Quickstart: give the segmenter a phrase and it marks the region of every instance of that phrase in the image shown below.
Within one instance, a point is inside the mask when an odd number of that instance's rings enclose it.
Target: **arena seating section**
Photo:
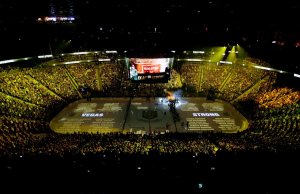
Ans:
[[[300,126],[300,89],[278,81],[279,73],[255,68],[253,64],[270,67],[266,62],[251,58],[238,60],[233,64],[219,64],[208,62],[198,62],[178,61],[174,63],[169,83],[131,83],[128,77],[127,68],[122,60],[117,60],[120,56],[114,57],[100,53],[93,55],[61,56],[35,67],[3,68],[0,73],[0,175],[4,188],[11,193],[20,193],[19,189],[29,193],[60,193],[64,191],[74,193],[204,193],[275,193],[279,191],[283,193],[293,193],[298,187],[297,179],[293,178],[299,170]],[[97,134],[79,133],[59,134],[52,131],[49,127],[50,120],[69,103],[84,98],[81,87],[90,87],[92,97],[137,97],[162,96],[166,95],[165,90],[181,90],[183,97],[205,97],[212,90],[215,97],[231,103],[247,118],[250,124],[247,130],[232,134],[208,132],[166,133],[162,134],[153,132],[144,135],[129,133],[102,133]],[[109,62],[95,62],[61,65],[55,65],[63,62],[96,59],[98,58],[111,58]]]
[[[160,154],[182,152],[215,154],[217,150],[240,151],[266,149],[270,151],[299,149],[300,142],[300,107],[299,103],[300,91],[290,87],[279,87],[275,84],[276,80],[276,73],[254,68],[248,64],[253,63],[254,59],[248,59],[238,61],[234,64],[218,64],[206,62],[183,62],[179,65],[175,64],[171,72],[171,78],[169,83],[153,84],[139,84],[131,83],[127,78],[127,70],[122,62],[117,61],[96,63],[96,62],[77,64],[38,67],[34,68],[16,68],[3,70],[0,74],[1,121],[0,126],[1,133],[0,138],[0,152],[2,156],[14,157],[20,154],[28,155],[38,153],[62,156],[67,153],[103,153],[107,152],[128,153],[146,153],[157,150]],[[203,95],[210,89],[216,90],[216,97],[232,103],[250,120],[249,130],[236,134],[229,134],[192,133],[184,135],[171,134],[139,137],[133,134],[100,134],[96,135],[84,134],[72,134],[68,135],[56,134],[51,131],[48,124],[51,118],[63,107],[71,102],[82,98],[78,88],[88,86],[93,92],[94,97],[146,96],[153,95],[153,90],[156,97],[164,95],[164,89],[172,90],[183,89],[185,97]],[[96,56],[66,56],[55,60],[63,61],[88,59]],[[264,62],[263,66],[270,66]],[[251,114],[246,110],[251,109]]]

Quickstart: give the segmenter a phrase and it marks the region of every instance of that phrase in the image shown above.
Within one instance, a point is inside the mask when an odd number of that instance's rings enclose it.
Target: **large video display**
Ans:
[[[128,69],[128,74],[129,78],[133,81],[150,81],[162,79],[167,78],[170,76],[170,68],[171,70],[173,64],[174,58],[127,58],[125,59]]]

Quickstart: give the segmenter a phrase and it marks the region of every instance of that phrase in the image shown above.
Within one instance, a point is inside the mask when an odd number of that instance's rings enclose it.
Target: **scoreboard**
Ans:
[[[173,65],[174,59],[173,57],[163,58],[148,58],[150,57],[145,58],[139,57],[140,58],[130,57],[131,58],[127,57],[125,59],[126,65],[128,69],[128,78],[133,82],[147,82],[151,83],[156,82],[156,83],[163,82],[168,82],[168,81],[170,77],[170,71]]]

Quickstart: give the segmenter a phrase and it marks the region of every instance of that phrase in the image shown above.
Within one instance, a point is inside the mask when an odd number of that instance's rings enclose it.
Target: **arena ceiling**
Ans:
[[[0,39],[3,44],[0,51],[2,53],[0,58],[6,58],[13,51],[20,50],[19,52],[29,51],[22,54],[25,56],[32,53],[47,53],[49,49],[49,43],[55,44],[64,40],[72,40],[73,50],[108,48],[115,48],[124,49],[137,46],[148,47],[165,47],[177,49],[193,49],[201,46],[239,43],[251,48],[264,47],[273,49],[274,46],[280,50],[300,46],[300,24],[297,20],[300,9],[300,2],[290,0],[273,2],[268,1],[250,0],[239,1],[235,0],[161,0],[111,0],[107,1],[89,0],[45,0],[41,1],[31,0],[24,1],[14,0],[5,0],[0,2]],[[75,20],[72,24],[41,24],[36,20],[42,16],[74,16]],[[32,48],[38,48],[38,50],[28,49],[28,44]]]

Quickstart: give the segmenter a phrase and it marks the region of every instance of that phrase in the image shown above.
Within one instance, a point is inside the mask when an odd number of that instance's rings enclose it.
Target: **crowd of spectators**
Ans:
[[[51,66],[42,68],[27,69],[26,73],[28,74],[39,82],[43,85],[50,89],[54,92],[61,97],[65,99],[75,99],[77,94],[75,89],[72,85],[67,76],[67,70],[62,66]]]
[[[21,99],[27,102],[31,103],[44,107],[49,107],[61,100],[59,96],[53,95],[53,93],[49,92],[46,87],[38,82],[27,74],[26,75],[26,70],[24,71],[20,70],[16,70],[14,71],[5,72],[1,72],[1,85],[0,90],[1,92],[11,96],[14,97]]]
[[[120,184],[123,193],[125,184],[136,188],[136,182],[144,188],[153,187],[153,180],[157,180],[154,184],[160,184],[154,192],[160,192],[163,185],[169,193],[171,188],[178,192],[178,188],[183,188],[183,193],[190,193],[187,189],[196,188],[194,193],[211,189],[218,192],[239,193],[246,188],[251,188],[248,193],[260,193],[267,190],[278,190],[277,182],[285,192],[287,187],[293,190],[296,186],[290,187],[290,182],[294,180],[286,168],[294,169],[296,176],[298,163],[296,159],[300,148],[300,102],[299,90],[286,87],[275,86],[276,74],[248,67],[233,67],[229,65],[216,65],[208,63],[190,64],[183,64],[181,69],[172,69],[169,82],[156,84],[142,83],[131,83],[128,78],[127,68],[121,62],[97,64],[93,63],[9,70],[0,71],[0,171],[5,181],[3,185],[24,183],[49,186],[65,184],[69,193],[71,184],[78,194],[80,185],[83,191],[99,191],[99,181],[103,192],[114,190],[116,184]],[[49,121],[61,108],[70,102],[81,98],[77,90],[82,86],[88,86],[93,92],[94,97],[104,97],[165,96],[167,91],[181,89],[185,96],[197,96],[209,89],[215,90],[217,97],[228,101],[239,99],[233,104],[246,111],[250,106],[237,106],[244,102],[251,101],[250,125],[247,130],[233,134],[209,132],[195,133],[161,133],[151,132],[145,134],[123,133],[102,133],[96,134],[82,133],[58,134],[51,131],[49,127]],[[284,155],[283,159],[278,160],[278,155]],[[33,193],[32,186],[27,192]],[[285,159],[288,153],[291,159]],[[284,184],[281,177],[286,177]],[[167,181],[171,187],[165,186]],[[13,187],[7,186],[11,192]],[[28,179],[29,175],[36,177]],[[137,189],[139,193],[144,190]]]
[[[239,63],[235,64],[217,64],[209,62],[205,62],[193,63],[183,63],[181,70],[181,76],[182,82],[185,86],[194,88],[195,93],[201,93],[213,88],[217,93],[218,98],[225,99],[223,100],[231,101],[238,97],[246,91],[253,86],[260,80],[273,74],[269,72],[254,68],[250,65],[243,65]]]
[[[256,99],[256,101],[259,105],[260,107],[265,108],[279,108],[287,105],[291,105],[300,100],[300,91],[294,91],[294,90],[290,88],[285,87],[283,88],[276,88],[270,91],[263,93],[259,94]]]
[[[61,156],[68,154],[90,154],[111,152],[116,153],[134,153],[145,154],[155,152],[162,154],[182,152],[211,155],[216,154],[218,150],[239,151],[262,149],[273,151],[284,149],[298,149],[300,136],[299,129],[300,114],[299,109],[300,92],[287,87],[283,88],[273,87],[272,83],[276,77],[271,73],[256,69],[251,67],[226,64],[218,65],[207,63],[189,63],[183,64],[180,70],[172,69],[169,83],[151,84],[145,83],[141,84],[131,83],[128,78],[127,68],[119,62],[104,64],[78,64],[37,68],[28,68],[2,71],[0,77],[1,120],[0,125],[1,134],[0,138],[2,155],[20,155],[45,154]],[[147,134],[143,136],[132,134],[70,134],[66,135],[51,133],[48,126],[51,113],[69,102],[81,98],[77,91],[80,86],[87,86],[100,96],[114,97],[119,96],[165,96],[165,89],[171,90],[180,89],[186,86],[195,88],[195,93],[190,95],[194,95],[209,88],[214,88],[218,93],[218,97],[229,101],[238,97],[257,84],[258,85],[240,100],[252,99],[258,104],[248,130],[238,134],[215,134],[211,133],[205,134]],[[268,77],[265,81],[259,84],[259,80]]]

